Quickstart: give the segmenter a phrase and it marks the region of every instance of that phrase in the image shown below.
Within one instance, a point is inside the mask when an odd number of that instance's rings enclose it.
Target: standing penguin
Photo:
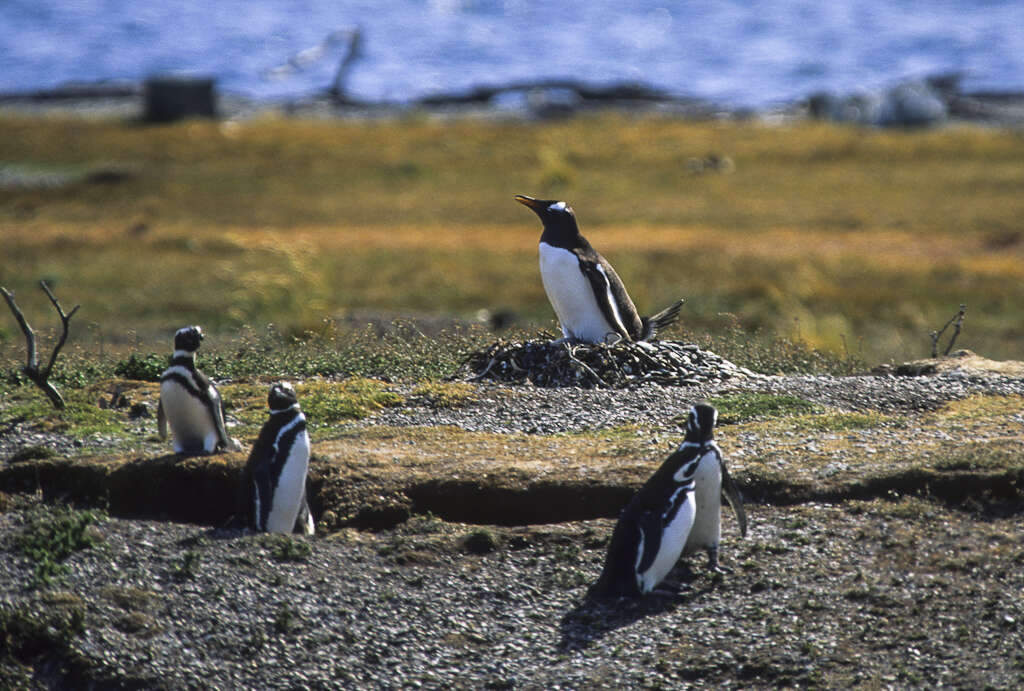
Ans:
[[[696,526],[707,524],[706,513],[710,510],[720,514],[720,503],[716,495],[711,505],[701,502],[704,494],[696,491],[696,477],[706,463],[720,463],[721,456],[712,438],[717,411],[708,404],[697,404],[690,409],[685,440],[644,485],[625,508],[613,532],[602,574],[589,593],[594,596],[636,596],[649,593],[664,579],[676,564],[690,540]],[[745,535],[745,519],[740,508],[741,524]],[[714,564],[717,568],[717,540]],[[706,479],[701,484],[708,486]]]
[[[518,194],[515,199],[535,212],[543,222],[543,232],[539,243],[540,268],[543,285],[561,326],[564,338],[602,344],[609,340],[644,341],[654,338],[658,330],[672,324],[677,318],[683,299],[649,318],[640,316],[615,270],[590,244],[580,232],[573,210],[563,201],[537,199]]]
[[[747,536],[747,519],[741,498],[729,474],[720,449],[712,438],[713,428],[717,420],[717,410],[705,404],[699,404],[693,408],[705,408],[711,411],[713,421],[701,443],[701,454],[694,477],[694,496],[698,508],[683,551],[684,556],[702,549],[707,552],[709,569],[717,573],[725,573],[729,570],[719,565],[719,547],[721,536],[721,498],[725,499],[734,510],[742,538]]]
[[[262,428],[243,472],[241,492],[244,500],[244,511],[249,529],[261,532],[289,533],[294,531],[310,535],[314,534],[314,523],[306,499],[306,479],[310,454],[310,446],[305,417],[301,411],[293,388],[287,381],[273,384],[267,397],[271,415]]]
[[[158,431],[161,439],[166,439],[168,422],[174,439],[173,448],[176,453],[192,455],[213,453],[218,450],[233,449],[234,445],[227,434],[221,398],[215,386],[195,365],[195,355],[203,338],[200,326],[188,326],[180,329],[175,334],[174,351],[170,365],[161,375],[160,396],[158,411]]]

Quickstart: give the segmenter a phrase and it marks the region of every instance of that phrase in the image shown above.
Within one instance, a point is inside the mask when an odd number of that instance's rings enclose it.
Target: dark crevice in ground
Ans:
[[[558,523],[616,517],[637,488],[627,484],[544,481],[515,488],[462,479],[417,481],[403,487],[356,486],[347,478],[329,482],[314,471],[310,476],[309,499],[323,530],[347,527],[375,530],[391,529],[415,515],[432,515],[449,522],[510,526]],[[116,517],[167,520],[217,526],[225,525],[237,511],[237,467],[227,462],[179,458],[171,455],[153,459],[141,459],[117,466],[44,459],[13,464],[0,471],[0,491],[16,493],[39,492],[45,500],[102,507]],[[940,472],[926,469],[909,470],[826,487],[772,478],[747,477],[740,487],[747,502],[779,506],[813,503],[836,504],[853,500],[888,499],[913,496],[984,517],[1004,517],[1024,513],[1024,470]]]

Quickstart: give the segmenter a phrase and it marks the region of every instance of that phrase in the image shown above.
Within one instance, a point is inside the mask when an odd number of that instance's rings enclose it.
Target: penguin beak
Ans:
[[[520,203],[529,208],[537,213],[543,212],[548,207],[548,202],[547,202],[523,195],[515,195],[515,200]]]

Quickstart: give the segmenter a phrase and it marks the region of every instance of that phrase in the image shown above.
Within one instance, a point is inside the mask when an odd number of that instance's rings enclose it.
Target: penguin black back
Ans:
[[[689,413],[685,441],[663,463],[632,499],[623,511],[613,532],[602,574],[590,591],[590,595],[598,597],[637,596],[646,592],[665,576],[678,559],[686,542],[694,510],[692,495],[694,474],[701,457],[713,437],[713,428],[717,414],[713,407],[702,403],[692,407]],[[687,516],[680,513],[688,508]]]
[[[273,384],[268,394],[269,419],[265,422],[254,445],[243,473],[239,500],[249,528],[259,532],[274,529],[278,532],[291,529],[296,522],[296,516],[304,521],[309,515],[304,489],[309,450],[305,416],[301,412],[294,389],[286,381]],[[275,526],[271,514],[275,511],[292,516],[286,527]],[[290,493],[287,497],[282,496],[282,491]]]
[[[545,288],[566,337],[601,343],[611,333],[628,342],[653,339],[657,332],[677,319],[682,299],[652,317],[641,317],[629,296],[623,283],[609,262],[593,248],[581,233],[573,208],[563,201],[537,199],[523,195],[516,195],[515,200],[532,210],[541,219],[543,230],[540,240],[541,273]],[[593,294],[588,298],[583,295],[587,290],[586,285]]]

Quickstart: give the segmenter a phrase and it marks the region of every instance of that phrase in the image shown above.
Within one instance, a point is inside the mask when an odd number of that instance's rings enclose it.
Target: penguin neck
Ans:
[[[175,350],[172,356],[172,365],[182,365],[194,367],[195,363],[195,351]]]
[[[293,412],[291,411],[299,412],[300,408],[299,404],[295,403],[287,408],[279,409],[270,409],[270,415],[276,415],[284,413]]]
[[[587,241],[583,238],[577,226],[556,228],[545,226],[540,239],[541,242],[557,248],[570,250],[587,245]]]

